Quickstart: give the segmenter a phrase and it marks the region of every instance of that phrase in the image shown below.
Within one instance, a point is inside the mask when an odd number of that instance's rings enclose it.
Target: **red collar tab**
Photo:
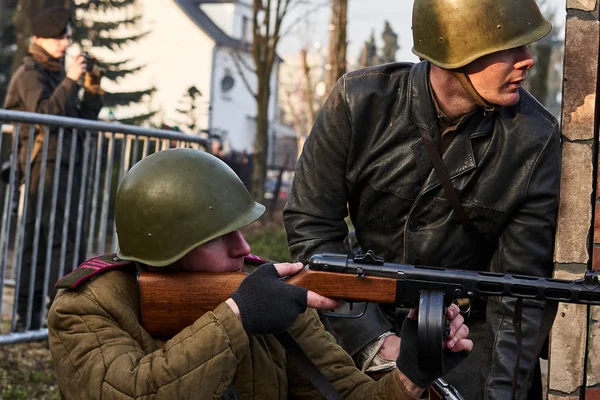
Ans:
[[[87,260],[74,270],[62,278],[55,284],[55,288],[59,289],[63,288],[68,289],[75,289],[84,282],[89,280],[93,277],[111,270],[120,269],[133,264],[133,261],[124,260],[120,259],[115,253],[110,253]]]

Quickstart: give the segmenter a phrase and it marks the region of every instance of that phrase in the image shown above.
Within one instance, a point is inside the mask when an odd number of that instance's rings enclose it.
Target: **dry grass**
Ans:
[[[56,400],[60,398],[54,367],[48,347],[47,341],[0,346],[0,399],[7,400]]]

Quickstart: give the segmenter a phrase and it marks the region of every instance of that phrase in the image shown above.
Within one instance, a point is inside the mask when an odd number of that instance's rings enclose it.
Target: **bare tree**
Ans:
[[[313,68],[309,65],[307,48],[303,47],[300,53],[300,68],[303,80],[297,79],[299,84],[284,88],[284,93],[287,104],[287,109],[290,115],[296,133],[297,155],[300,155],[305,141],[314,123],[319,103],[316,103],[315,96],[315,87],[312,74]]]
[[[252,7],[252,20],[253,42],[248,46],[244,43],[237,49],[232,49],[231,55],[245,86],[255,98],[257,104],[256,125],[256,134],[254,147],[252,183],[252,195],[257,201],[262,201],[264,196],[264,186],[266,174],[267,153],[269,142],[269,131],[268,108],[271,95],[270,80],[277,57],[276,49],[280,39],[297,27],[299,22],[308,18],[314,13],[323,7],[323,1],[299,0],[253,0]],[[288,30],[283,30],[284,21],[289,11],[300,6],[309,6],[299,17],[290,24]],[[256,90],[250,83],[246,75],[247,71],[256,75]],[[242,53],[247,52],[248,50],[251,54],[253,65],[246,61]]]
[[[346,72],[347,26],[347,0],[331,0],[331,22],[329,28],[329,45],[328,62],[326,66],[326,93],[330,93],[338,79]]]
[[[268,106],[271,95],[270,78],[273,70],[273,66],[277,56],[276,49],[281,37],[281,25],[288,11],[291,0],[253,0],[253,40],[251,48],[252,57],[254,61],[257,80],[257,89],[254,95],[257,103],[256,128],[256,135],[254,149],[254,159],[252,179],[252,193],[255,200],[262,201],[264,194],[264,185],[266,175],[269,125],[268,116]]]
[[[280,88],[281,98],[285,101],[281,106],[280,118],[283,123],[293,126],[296,134],[297,157],[301,154],[304,143],[315,121],[317,112],[321,106],[321,100],[323,96],[326,58],[323,53],[320,41],[312,42],[312,36],[315,31],[314,22],[310,19],[308,14],[315,12],[329,6],[329,0],[322,2],[310,11],[295,27],[295,33],[302,44],[298,57],[298,62],[289,60],[282,69],[283,76],[280,82]]]
[[[237,48],[232,48],[230,54],[245,86],[255,99],[257,104],[256,125],[256,133],[253,158],[252,189],[252,195],[258,201],[263,201],[266,172],[267,153],[269,144],[269,108],[268,108],[271,95],[270,79],[273,73],[273,69],[278,57],[276,51],[280,39],[297,29],[302,21],[307,21],[311,15],[317,12],[327,4],[330,0],[252,0],[252,25],[253,39],[251,44],[243,43]],[[287,29],[283,30],[285,18],[292,9],[301,7],[305,7],[297,18],[287,25]],[[250,82],[247,76],[247,72],[256,75],[256,89]],[[250,52],[253,64],[243,56]]]
[[[314,105],[314,86],[312,80],[311,73],[311,69],[308,63],[307,56],[307,49],[303,48],[301,51],[301,55],[302,69],[304,74],[305,82],[306,111],[307,118],[306,123],[307,128],[305,132],[309,132],[314,124],[316,111]],[[302,140],[303,145],[304,140]]]
[[[560,26],[557,26],[556,19],[556,9],[546,0],[538,0],[538,3],[544,15],[554,22],[553,30],[545,38],[528,46],[536,60],[536,67],[528,73],[530,74],[524,85],[538,101],[547,106],[550,94],[548,85],[551,71],[554,67],[552,54],[559,49],[559,44],[563,42],[559,37],[559,32]]]
[[[253,197],[258,201],[263,201],[264,195],[264,187],[266,175],[269,125],[269,103],[271,96],[270,80],[277,57],[276,49],[282,34],[282,24],[293,0],[253,0],[252,7],[252,25],[253,39],[248,48],[245,43],[241,43],[239,49],[232,49],[230,53],[244,84],[255,99],[257,104],[256,121],[256,134],[254,146],[252,181],[251,185]],[[251,84],[245,73],[250,72],[256,75],[256,91]],[[250,51],[254,65],[250,65],[242,53]]]

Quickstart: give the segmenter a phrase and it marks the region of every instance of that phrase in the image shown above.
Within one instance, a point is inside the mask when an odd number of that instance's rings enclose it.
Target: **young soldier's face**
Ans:
[[[463,67],[463,71],[467,74],[477,92],[489,103],[501,106],[511,106],[517,103],[520,97],[518,90],[526,78],[528,69],[532,68],[536,64],[527,46],[522,46],[515,48],[501,51],[484,56]]]
[[[34,37],[34,43],[43,48],[50,55],[55,58],[60,58],[64,56],[67,48],[71,42],[72,32],[72,28],[68,25],[66,32],[62,36],[54,38],[46,38]]]
[[[244,264],[244,257],[250,253],[250,247],[239,230],[227,234],[216,238],[197,247],[188,253],[176,263],[178,267],[186,271],[199,272],[241,272]]]

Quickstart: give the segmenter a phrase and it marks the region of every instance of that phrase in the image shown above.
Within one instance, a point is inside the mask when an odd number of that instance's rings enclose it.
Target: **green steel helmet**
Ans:
[[[123,259],[137,261],[155,267],[166,266],[179,259],[199,245],[243,227],[258,219],[265,212],[265,206],[254,201],[240,179],[223,161],[205,152],[192,149],[171,149],[155,153],[143,159],[128,171],[118,189],[115,202],[115,221],[119,244],[118,256]]]
[[[414,54],[442,68],[449,69],[459,68],[483,56],[496,52],[526,45],[541,39],[551,31],[553,25],[544,18],[534,0],[414,0],[412,20],[413,41],[414,45],[412,50]]]

